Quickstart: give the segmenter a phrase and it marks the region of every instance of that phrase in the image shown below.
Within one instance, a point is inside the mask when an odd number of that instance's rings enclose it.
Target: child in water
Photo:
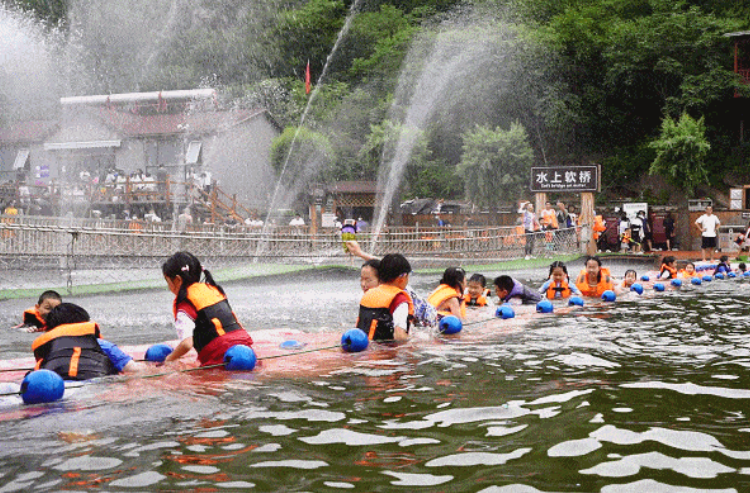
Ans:
[[[680,270],[678,277],[682,279],[686,279],[688,280],[694,277],[698,276],[698,272],[696,270],[694,262],[687,262],[687,263],[684,269]]]
[[[747,270],[746,264],[743,262],[741,262],[738,266],[737,271],[736,271],[738,275],[744,275]]]
[[[637,279],[637,274],[635,270],[629,269],[624,273],[623,280],[615,286],[615,292],[618,296],[623,295],[631,291],[630,289]]]
[[[717,273],[727,274],[732,271],[730,264],[729,259],[727,255],[722,255],[719,260],[719,263],[716,268],[713,275],[719,274]]]
[[[466,300],[466,306],[477,307],[481,307],[486,306],[488,302],[487,298],[490,292],[486,287],[486,278],[482,274],[476,273],[468,279],[465,298]]]
[[[500,303],[521,304],[535,304],[542,300],[540,294],[536,292],[509,276],[502,275],[494,279],[495,292],[499,299]]]
[[[399,254],[388,254],[381,259],[378,270],[379,285],[366,291],[362,298],[356,326],[367,334],[369,340],[378,341],[402,341],[407,339],[414,310],[411,298],[405,290],[408,283],[411,267],[406,258]]]
[[[671,256],[665,256],[662,260],[662,264],[658,275],[658,279],[662,280],[666,280],[675,279],[677,276],[676,261],[676,257],[669,255]]]
[[[427,299],[428,302],[437,309],[439,317],[450,315],[456,316],[460,318],[464,318],[466,314],[464,297],[465,283],[465,271],[459,267],[449,267],[444,272],[439,285]]]
[[[591,297],[599,297],[607,290],[613,290],[614,286],[608,269],[602,266],[600,257],[594,256],[589,256],[586,260],[584,269],[580,272],[576,281],[576,285],[584,296]]]
[[[37,363],[36,369],[47,369],[56,372],[66,380],[85,380],[125,372],[132,373],[145,368],[111,342],[101,339],[99,325],[91,321],[86,309],[72,303],[60,303],[47,314],[47,331],[35,339],[32,347]]]
[[[548,279],[538,291],[549,300],[560,299],[566,299],[573,295],[577,296],[581,295],[580,290],[570,282],[567,268],[564,262],[556,261],[550,265]]]
[[[61,296],[55,291],[51,290],[47,290],[40,295],[35,306],[24,311],[23,316],[23,321],[19,324],[13,327],[14,329],[18,328],[27,333],[42,332],[45,330],[46,322],[46,317],[51,310],[62,302]]]
[[[234,345],[252,346],[253,342],[250,336],[237,320],[229,304],[223,289],[216,284],[210,272],[203,269],[199,260],[188,252],[176,252],[162,266],[162,272],[170,290],[176,296],[173,307],[175,326],[180,342],[171,354],[167,356],[164,363],[177,360],[193,348],[198,352],[198,359],[202,366],[219,364],[223,363],[224,353]],[[199,281],[204,274],[204,282]]]

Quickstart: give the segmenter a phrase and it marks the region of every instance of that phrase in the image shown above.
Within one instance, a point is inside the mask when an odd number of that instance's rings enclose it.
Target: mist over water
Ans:
[[[378,189],[383,191],[378,201],[379,207],[374,225],[374,238],[378,236],[386,220],[389,206],[393,205],[393,213],[398,211],[394,198],[399,190],[405,169],[420,138],[438,120],[447,113],[459,113],[453,118],[472,119],[471,110],[483,101],[497,98],[497,93],[503,92],[506,79],[503,75],[510,46],[515,37],[514,31],[501,22],[490,23],[479,19],[475,12],[458,12],[435,29],[426,31],[411,47],[402,71],[389,119],[400,123],[403,129],[398,140],[385,148],[382,156],[378,179]],[[483,85],[489,74],[497,74],[490,85]]]

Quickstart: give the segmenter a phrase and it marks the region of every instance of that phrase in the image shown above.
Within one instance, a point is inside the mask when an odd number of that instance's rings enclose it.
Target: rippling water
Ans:
[[[89,385],[71,392],[60,404],[32,408],[7,405],[0,410],[0,492],[106,489],[113,491],[351,491],[614,492],[750,492],[750,378],[749,303],[750,281],[725,281],[637,298],[626,297],[606,306],[588,306],[575,312],[468,324],[459,336],[438,338],[423,333],[402,347],[372,347],[365,353],[342,356],[337,365],[323,359],[316,373],[282,378],[265,373],[231,374],[220,371],[175,375],[160,379]],[[287,327],[339,332],[354,319],[359,294],[356,272],[328,272],[225,286],[236,311],[247,327]],[[148,343],[172,337],[169,326],[169,292],[77,298],[101,324],[105,336],[121,344]],[[29,345],[34,335],[10,333],[1,347],[4,358],[28,354],[19,345]],[[16,319],[29,300],[2,304],[3,323]],[[425,292],[440,276],[416,276],[415,284]],[[471,313],[475,321],[490,319],[493,310]],[[544,272],[528,273],[539,284]]]

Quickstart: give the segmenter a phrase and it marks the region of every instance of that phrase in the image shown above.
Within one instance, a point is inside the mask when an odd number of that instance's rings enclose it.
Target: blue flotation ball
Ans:
[[[151,362],[163,363],[165,359],[173,350],[171,347],[165,344],[155,344],[148,348],[144,356],[144,360]]]
[[[64,393],[65,387],[63,378],[55,372],[44,369],[33,371],[26,375],[21,384],[20,392],[24,403],[29,404],[36,404],[53,402],[62,398]]]
[[[648,282],[650,279],[651,278],[647,275],[642,275],[641,277],[641,281]]]
[[[712,277],[709,275],[704,275],[702,278],[703,281],[706,282],[710,282],[712,281]]]
[[[347,330],[342,336],[341,343],[343,349],[348,352],[360,352],[367,348],[369,342],[367,334],[359,328]]]
[[[253,370],[257,362],[257,358],[252,348],[242,345],[236,345],[229,348],[226,352],[224,356],[225,369],[232,371],[248,371]]]
[[[691,283],[694,285],[701,285],[702,283],[702,281],[700,277],[692,277],[691,279]]]
[[[584,306],[584,299],[578,296],[573,296],[569,298],[568,305],[571,306]]]
[[[743,275],[744,276],[746,277],[750,276],[750,269],[749,271],[745,271]]]
[[[715,275],[715,278],[718,279],[722,280],[726,277],[721,272],[717,272]]]
[[[631,286],[630,290],[635,292],[639,295],[642,295],[644,291],[644,290],[643,286],[639,283],[635,283]]]
[[[665,287],[663,283],[656,283],[653,285],[653,289],[656,291],[664,291],[665,289]]]
[[[610,290],[607,290],[602,293],[601,299],[604,301],[609,302],[614,302],[616,299],[616,295],[614,291]]]
[[[497,308],[495,315],[498,318],[506,319],[510,319],[515,317],[515,313],[513,309],[510,305],[504,304]]]
[[[458,317],[451,315],[442,318],[439,322],[438,326],[441,333],[448,335],[457,333],[462,330],[462,322]]]
[[[543,300],[539,302],[538,302],[536,306],[536,311],[539,313],[552,313],[554,309],[554,307],[552,303],[548,300]]]
[[[671,285],[675,287],[679,287],[682,286],[682,280],[678,279],[672,279],[671,281]]]
[[[735,272],[729,272],[728,275],[729,278],[736,278],[737,276]]]

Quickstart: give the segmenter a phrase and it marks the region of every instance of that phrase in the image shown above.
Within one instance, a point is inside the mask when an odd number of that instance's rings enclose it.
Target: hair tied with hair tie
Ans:
[[[181,271],[184,272],[189,272],[190,268],[189,269],[189,265],[186,264],[186,265],[181,268]]]

